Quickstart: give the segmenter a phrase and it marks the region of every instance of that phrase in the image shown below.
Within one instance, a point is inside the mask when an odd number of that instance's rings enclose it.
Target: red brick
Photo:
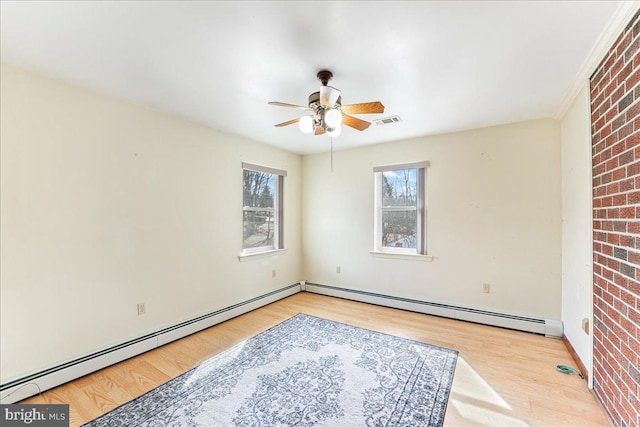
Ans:
[[[601,71],[603,75],[609,71],[613,66],[617,58],[617,54],[615,50],[612,49],[607,55],[605,58]],[[624,37],[624,33],[621,33],[612,46],[615,47]]]
[[[611,75],[612,81],[613,84],[614,82],[616,86],[618,85],[617,80],[619,76],[620,71],[623,69],[624,65],[624,58],[618,58],[616,54],[615,59],[610,68],[607,72]]]
[[[607,267],[617,271],[620,267],[620,265],[619,261],[609,258],[607,261]]]
[[[619,212],[620,214],[620,218],[631,218],[629,219],[635,218],[635,208],[633,207],[623,207],[625,208],[620,208]]]
[[[636,132],[630,136],[625,140],[625,149],[630,149],[634,147],[640,147],[640,132]],[[636,158],[638,158],[637,155]]]
[[[636,309],[629,309],[628,311],[628,315],[632,322],[633,322],[637,325],[640,325],[640,311],[639,311]]]
[[[622,126],[627,123],[627,121],[626,114],[622,113],[617,116],[616,117],[611,123],[611,131],[615,131]],[[612,102],[613,100],[613,94],[612,96]]]
[[[636,298],[630,293],[624,290],[621,290],[621,297],[622,301],[626,304],[628,308],[631,307],[635,308],[635,300]],[[627,310],[627,314],[629,313]]]
[[[637,52],[640,47],[640,39],[636,38],[636,39],[632,41],[627,50],[624,52],[625,62],[633,62],[633,58],[635,57]]]
[[[595,97],[591,102],[591,110],[594,111],[598,110],[599,106],[601,106],[602,102],[605,98],[604,94],[601,87],[598,87]]]
[[[626,171],[624,168],[621,168],[614,170],[612,174],[612,178],[614,181],[618,181],[622,179],[626,178]],[[620,157],[618,157],[618,162],[620,162]],[[616,189],[616,192],[620,190]]]
[[[624,330],[627,337],[628,337],[634,329],[636,326],[630,320],[625,317],[621,317],[620,321],[621,329],[623,332]],[[627,307],[625,304],[625,308]],[[625,331],[630,331],[628,332]]]
[[[632,134],[634,130],[634,123],[632,122],[633,118],[627,121],[629,121],[630,122],[618,130],[618,140],[621,140]]]
[[[619,299],[615,299],[613,304],[614,310],[609,310],[608,313],[611,317],[614,312],[619,313],[626,317],[627,311],[628,306],[623,302]],[[616,334],[622,342],[627,342],[628,333],[626,332],[626,328],[620,327],[616,327]],[[622,325],[625,320],[623,316],[616,322]]]
[[[628,120],[632,120],[637,117],[638,117],[640,110],[640,101],[636,100],[629,108],[626,112],[627,121]],[[634,75],[636,74],[640,77],[640,68]]]
[[[620,237],[620,245],[624,247],[630,248],[633,247],[634,243],[634,238],[630,236],[622,235]]]
[[[636,162],[627,166],[627,176],[629,177],[637,175],[640,175],[640,160]]]
[[[613,280],[613,273],[611,270],[607,269],[603,269],[603,274],[604,278],[609,280]]]
[[[622,85],[620,87],[624,89],[624,83],[626,78],[631,74],[633,65],[634,64],[630,63],[625,66],[624,67],[617,76],[616,79],[618,85]],[[612,98],[612,103],[613,101],[613,96]]]
[[[611,301],[607,301],[611,306],[614,298],[620,298],[620,287],[615,283],[607,283],[607,292],[612,295]],[[613,277],[621,277],[619,276],[621,275],[617,274]]]
[[[622,316],[618,311],[614,310],[609,310],[607,314],[612,321],[616,323],[620,323]]]
[[[604,98],[609,98],[614,91],[615,91],[618,86],[616,81],[614,80],[607,85],[605,87],[602,92]]]
[[[626,86],[627,90],[632,89],[639,80],[640,82],[640,69],[638,69],[630,75],[626,82]]]
[[[594,265],[593,270],[595,275],[601,275],[602,273],[602,267],[599,265]],[[640,269],[639,270],[640,272]]]
[[[612,156],[616,156],[625,151],[626,147],[626,139],[622,140],[615,144],[611,147],[611,152]]]
[[[627,203],[627,195],[625,194],[618,194],[611,197],[613,198],[612,203],[615,206],[619,206],[626,205]]]
[[[635,188],[635,184],[633,179],[628,179],[621,181],[619,184],[619,190],[622,192],[627,192],[632,190]]]
[[[628,262],[635,265],[640,266],[640,253],[629,251],[628,254]]]
[[[617,58],[621,57],[624,52],[631,42],[632,38],[632,32],[626,32],[628,33],[623,32],[618,38],[614,44],[616,57]]]

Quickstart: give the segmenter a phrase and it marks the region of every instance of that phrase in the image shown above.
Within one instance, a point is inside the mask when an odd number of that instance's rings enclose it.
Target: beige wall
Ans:
[[[2,381],[34,371],[299,281],[301,274],[301,157],[269,146],[218,132],[192,123],[3,65],[1,71],[1,185],[0,368]],[[289,171],[285,184],[285,244],[289,251],[281,256],[238,262],[242,236],[241,164],[246,161]],[[138,317],[135,304],[145,301],[148,314]],[[272,280],[271,269],[277,269],[277,277]]]
[[[1,162],[0,341],[2,382],[305,279],[320,283],[423,300],[559,320],[561,309],[561,247],[560,124],[553,120],[541,120],[378,145],[335,153],[333,173],[328,154],[299,156],[97,94],[5,65],[1,66]],[[427,160],[428,250],[435,260],[428,262],[373,257],[373,166]],[[285,188],[285,255],[240,262],[237,258],[241,243],[241,161],[263,164],[288,171]],[[135,304],[145,301],[148,314],[137,317]],[[491,294],[482,294],[482,283],[491,283]]]
[[[564,332],[588,371],[590,381],[592,377],[592,335],[585,333],[582,329],[582,319],[588,319],[592,326],[592,292],[592,236],[591,161],[590,110],[588,89],[586,83],[561,121],[562,210],[562,318],[564,325]]]
[[[548,119],[422,138],[341,151],[334,153],[334,172],[330,170],[329,154],[306,155],[303,160],[303,218],[304,278],[312,282],[428,301],[552,319],[561,319],[561,235],[560,122]],[[400,163],[427,160],[432,162],[427,172],[427,248],[434,257],[433,262],[378,258],[370,254],[373,244],[373,166]],[[483,282],[491,285],[491,294],[482,294]],[[341,266],[341,274],[336,274],[336,266]]]

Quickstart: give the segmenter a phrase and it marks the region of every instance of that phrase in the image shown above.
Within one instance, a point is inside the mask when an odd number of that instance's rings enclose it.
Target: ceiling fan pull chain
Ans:
[[[330,155],[330,165],[331,171],[333,174],[333,137],[330,137],[331,144]]]

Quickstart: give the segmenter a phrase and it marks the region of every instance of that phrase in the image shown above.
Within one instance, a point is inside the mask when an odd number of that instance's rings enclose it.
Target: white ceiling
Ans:
[[[0,1],[1,61],[50,75],[147,107],[171,113],[220,130],[303,154],[328,150],[329,137],[302,134],[295,125],[275,129],[274,124],[303,115],[303,111],[267,105],[268,100],[306,105],[308,95],[319,88],[316,72],[325,68],[335,73],[330,84],[342,90],[343,104],[380,100],[387,107],[383,115],[358,115],[365,121],[398,114],[402,123],[371,127],[363,132],[348,128],[334,142],[335,149],[554,116],[600,35],[622,1],[458,1],[452,2],[348,1],[234,1],[67,1],[34,2]]]

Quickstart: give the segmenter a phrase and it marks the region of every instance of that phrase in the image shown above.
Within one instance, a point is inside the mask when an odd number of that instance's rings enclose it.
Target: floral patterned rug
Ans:
[[[457,351],[401,338],[304,314],[299,314],[210,359],[201,365],[85,425],[93,427],[172,426],[318,426],[345,427],[370,426],[442,426],[457,358]]]

